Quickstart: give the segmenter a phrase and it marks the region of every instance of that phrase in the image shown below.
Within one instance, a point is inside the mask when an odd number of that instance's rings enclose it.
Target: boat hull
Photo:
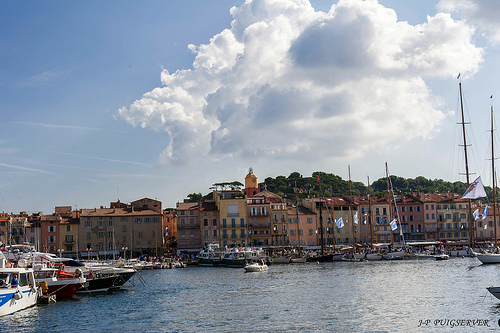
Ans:
[[[79,294],[86,294],[100,292],[105,292],[109,290],[113,285],[114,281],[118,278],[118,274],[117,276],[113,276],[97,278],[87,279],[87,280],[83,286],[76,292]]]
[[[51,295],[55,294],[56,295],[56,299],[67,298],[73,297],[76,293],[82,286],[85,282],[85,280],[82,281],[84,282],[79,282],[57,281],[61,283],[56,284],[52,283],[47,283],[48,290],[47,294]]]
[[[290,261],[292,263],[304,263],[308,260],[307,259],[306,257],[297,257],[295,258],[291,258]]]
[[[308,257],[307,260],[309,262],[329,262],[333,261],[333,255],[329,254],[330,255],[323,255],[311,257]]]
[[[8,315],[16,312],[36,305],[37,300],[38,296],[38,289],[27,287],[12,288],[8,288],[0,291],[0,316]]]
[[[491,287],[486,288],[490,293],[498,299],[500,300],[500,287],[495,287],[491,286]]]
[[[286,264],[290,263],[291,259],[290,257],[283,256],[280,256],[272,258],[272,263],[275,264]]]
[[[224,261],[220,258],[209,258],[211,259],[203,258],[198,258],[198,265],[201,266],[211,266],[209,267],[223,266],[225,265]]]
[[[366,259],[369,260],[382,260],[383,257],[382,254],[378,253],[369,253],[366,255]]]
[[[400,260],[404,258],[405,254],[405,252],[403,251],[399,251],[397,252],[390,252],[386,254],[385,254],[381,257],[385,260]]]
[[[500,263],[500,254],[492,253],[484,253],[486,254],[480,253],[474,253],[474,256],[484,264],[495,264]]]

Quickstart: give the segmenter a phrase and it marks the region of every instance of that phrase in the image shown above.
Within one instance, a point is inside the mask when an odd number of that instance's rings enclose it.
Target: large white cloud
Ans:
[[[449,12],[454,12],[458,13],[469,23],[480,28],[481,32],[487,35],[493,43],[498,43],[500,40],[500,20],[498,19],[500,16],[500,6],[498,0],[441,0],[438,5],[438,9]]]
[[[429,138],[438,128],[445,115],[439,110],[439,101],[426,86],[425,78],[454,76],[459,72],[476,72],[482,60],[482,50],[471,42],[475,29],[461,21],[455,21],[447,13],[439,13],[420,25],[413,26],[398,20],[395,12],[373,1],[343,0],[332,6],[328,13],[315,11],[307,0],[248,0],[243,4],[230,10],[233,19],[231,27],[213,37],[208,45],[188,46],[196,55],[192,70],[164,71],[161,76],[164,87],[154,89],[128,107],[121,108],[118,114],[132,124],[168,132],[170,140],[161,157],[163,163],[186,163],[196,158],[222,158],[230,156],[246,156],[254,158],[285,158],[359,157],[368,151],[418,137]]]

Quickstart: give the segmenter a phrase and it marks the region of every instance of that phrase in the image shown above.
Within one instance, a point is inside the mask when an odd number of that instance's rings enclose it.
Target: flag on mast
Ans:
[[[336,222],[337,226],[338,229],[339,227],[339,229],[343,227],[344,225],[344,223],[341,216]]]
[[[358,220],[359,222],[358,217],[358,212],[356,212],[353,216],[353,220],[355,224],[358,224]]]
[[[479,218],[479,209],[476,209],[473,213],[474,220],[478,220]]]
[[[396,230],[397,228],[397,223],[396,219],[393,219],[390,223],[390,224],[392,231]]]
[[[482,219],[485,219],[487,217],[488,205],[486,205],[482,213]]]
[[[462,199],[476,199],[481,197],[485,197],[487,196],[483,185],[480,176],[474,180],[467,189],[466,191],[461,198]]]

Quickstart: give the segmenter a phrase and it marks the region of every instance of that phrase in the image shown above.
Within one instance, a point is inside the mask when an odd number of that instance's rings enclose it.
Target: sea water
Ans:
[[[452,258],[446,261],[424,260],[403,260],[397,261],[310,263],[269,266],[269,271],[245,273],[243,268],[207,267],[190,266],[186,268],[142,271],[120,291],[95,295],[83,295],[48,305],[41,305],[0,318],[0,332],[272,332],[471,332],[500,331],[500,301],[489,294],[485,287],[500,284],[500,265],[482,265],[476,258]]]

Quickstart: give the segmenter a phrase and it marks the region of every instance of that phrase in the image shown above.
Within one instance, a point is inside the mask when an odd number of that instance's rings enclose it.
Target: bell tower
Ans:
[[[245,189],[242,191],[248,196],[252,196],[260,192],[260,190],[258,187],[257,176],[253,173],[253,169],[251,166],[249,169],[249,173],[246,175],[245,180]]]

